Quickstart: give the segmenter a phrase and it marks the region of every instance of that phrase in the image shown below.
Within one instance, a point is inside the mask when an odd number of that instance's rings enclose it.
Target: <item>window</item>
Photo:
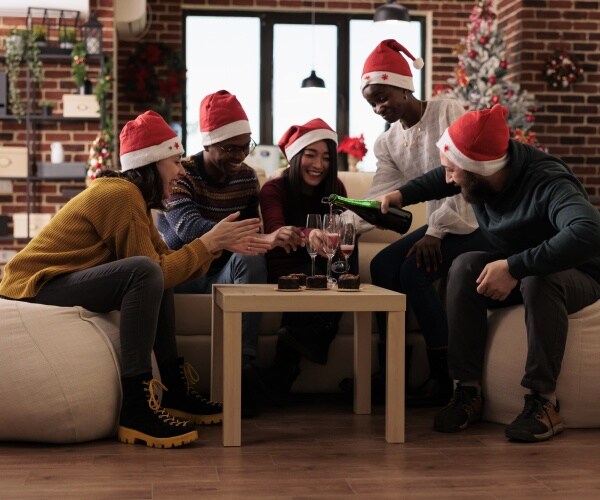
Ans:
[[[362,163],[365,170],[375,170],[375,160],[372,152],[374,141],[385,128],[385,122],[374,114],[360,93],[359,86],[362,67],[367,56],[382,39],[396,38],[416,57],[425,55],[425,18],[414,17],[409,26],[373,23],[371,15],[316,13],[315,24],[311,24],[311,12],[292,13],[228,11],[185,11],[185,55],[188,72],[185,101],[184,143],[189,154],[202,150],[198,126],[200,101],[206,95],[224,88],[237,96],[248,115],[255,140],[261,144],[275,144],[290,125],[301,123],[315,117],[321,117],[337,131],[341,140],[346,135],[356,136],[364,133],[369,152]],[[301,89],[300,84],[313,68],[325,81],[326,89]],[[425,69],[413,72],[417,98],[424,95]]]

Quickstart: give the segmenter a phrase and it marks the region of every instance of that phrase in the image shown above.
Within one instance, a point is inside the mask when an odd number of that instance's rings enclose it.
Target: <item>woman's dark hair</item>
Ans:
[[[336,144],[333,140],[325,139],[327,145],[329,157],[329,168],[326,176],[324,180],[320,185],[316,187],[316,194],[322,197],[328,196],[330,194],[334,193],[338,194],[338,174],[337,149]],[[295,206],[301,206],[302,178],[300,170],[301,160],[305,147],[289,161],[289,168],[284,171],[283,175],[287,183],[289,183],[290,190],[293,194]]]
[[[106,170],[101,172],[97,177],[116,177],[125,179],[131,182],[139,188],[146,203],[148,208],[153,209],[163,209],[163,203],[164,192],[162,179],[157,168],[156,163],[152,163],[145,166],[128,170],[124,172],[120,172],[112,170]]]

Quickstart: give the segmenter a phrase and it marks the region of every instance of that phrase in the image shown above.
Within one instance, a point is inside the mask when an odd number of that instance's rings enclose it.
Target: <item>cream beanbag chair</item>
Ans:
[[[569,329],[564,357],[556,391],[560,404],[560,413],[566,427],[575,428],[585,428],[600,427],[600,300],[593,304],[569,316]],[[523,305],[491,310],[488,317],[488,328],[489,332],[483,378],[484,404],[484,419],[493,422],[508,424],[522,411],[524,404],[523,395],[528,391],[519,385],[524,372],[527,344]]]
[[[121,403],[121,392],[119,362],[116,353],[118,349],[118,313],[95,314],[79,307],[57,307],[0,299],[0,441],[31,441],[53,443],[72,443],[114,436]]]

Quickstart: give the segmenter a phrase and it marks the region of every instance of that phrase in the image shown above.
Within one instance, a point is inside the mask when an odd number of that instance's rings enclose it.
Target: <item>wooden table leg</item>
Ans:
[[[371,312],[354,312],[354,319],[354,414],[371,414],[371,386],[370,382],[371,378]]]
[[[211,400],[217,402],[223,402],[223,309],[217,305],[217,302],[213,296],[212,305],[212,317],[211,340]]]
[[[388,312],[387,318],[386,363],[386,410],[385,429],[386,441],[390,443],[403,443],[405,439],[405,360],[404,354],[405,342],[405,333],[404,314],[400,312]]]
[[[231,313],[224,313],[223,318],[223,429],[223,446],[241,446],[241,336],[242,315],[239,311]]]

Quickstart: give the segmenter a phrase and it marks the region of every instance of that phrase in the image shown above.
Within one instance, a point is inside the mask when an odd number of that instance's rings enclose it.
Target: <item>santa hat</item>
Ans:
[[[289,160],[309,145],[319,141],[328,139],[333,141],[337,146],[337,135],[333,130],[326,122],[319,118],[316,118],[311,120],[303,125],[293,125],[285,132],[279,141],[278,145],[285,156]]]
[[[424,62],[422,58],[415,58],[408,50],[394,39],[388,39],[381,42],[371,53],[366,60],[363,69],[361,81],[361,91],[367,86],[371,84],[383,84],[398,87],[409,90],[413,93],[414,89],[412,74],[408,63],[405,56],[411,59],[415,68],[420,69],[424,66]]]
[[[436,144],[442,153],[460,168],[484,176],[490,176],[506,166],[509,140],[509,130],[506,120],[509,111],[497,103],[492,108],[469,112],[461,116],[447,128]]]
[[[184,150],[176,133],[164,120],[159,114],[153,111],[147,111],[133,120],[126,123],[120,134],[120,156],[121,172],[148,165],[177,154],[182,155]]]
[[[200,129],[203,146],[207,146],[227,140],[227,139],[251,132],[250,126],[247,115],[236,97],[225,90],[221,90],[207,96],[201,101],[200,108]]]

